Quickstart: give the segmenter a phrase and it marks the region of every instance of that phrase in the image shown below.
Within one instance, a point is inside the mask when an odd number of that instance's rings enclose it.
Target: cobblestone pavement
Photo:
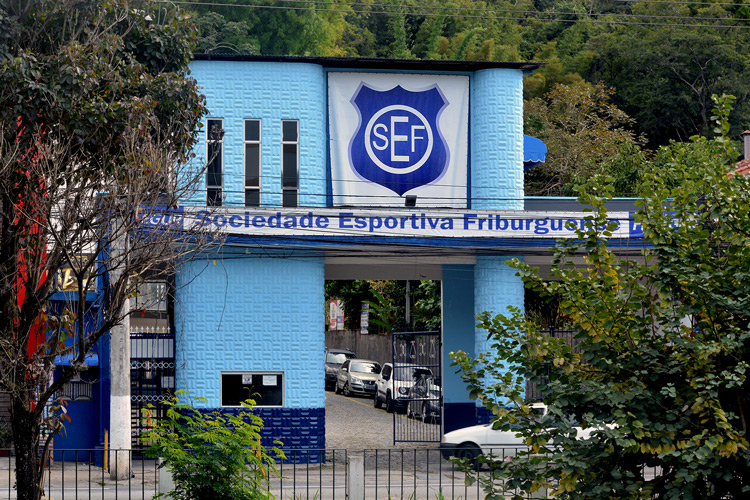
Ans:
[[[353,451],[361,451],[365,449],[393,449],[438,448],[438,442],[400,442],[393,444],[393,414],[387,412],[383,409],[374,408],[372,399],[363,397],[347,397],[326,391],[325,397],[326,413],[326,449],[345,449]],[[423,427],[433,435],[440,430],[437,424],[425,424],[409,419],[404,415],[399,413],[396,417],[400,425],[416,428]],[[424,434],[416,437],[425,438]]]

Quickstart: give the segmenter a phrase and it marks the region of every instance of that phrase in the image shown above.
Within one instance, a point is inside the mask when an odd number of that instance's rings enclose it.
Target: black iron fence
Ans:
[[[399,402],[393,415],[393,442],[429,442],[436,443],[440,441],[443,403],[442,383],[440,378],[442,357],[441,344],[441,336],[439,331],[426,331],[422,332],[392,332],[392,345],[393,387],[406,393],[393,395]],[[408,419],[398,418],[399,410],[407,414]]]
[[[288,461],[277,463],[278,474],[270,474],[265,486],[266,491],[277,499],[304,500],[397,500],[444,500],[448,499],[477,500],[485,498],[486,494],[476,480],[477,474],[487,478],[495,472],[485,465],[478,471],[464,471],[451,460],[443,456],[438,448],[345,450],[322,449],[285,450]],[[126,479],[114,480],[106,467],[106,463],[117,464],[110,454],[103,450],[56,450],[65,460],[46,461],[44,480],[44,497],[59,500],[97,499],[106,500],[145,500],[171,490],[171,478],[166,469],[160,468],[154,459],[138,459],[138,454],[128,450],[117,451],[131,456],[131,474]],[[0,457],[0,499],[16,499],[14,456]],[[522,448],[499,447],[492,452],[498,459],[515,456]],[[540,492],[532,498],[546,498],[546,492]],[[503,478],[493,477],[498,482]]]
[[[108,452],[102,449],[78,450],[58,450],[54,451],[57,459],[53,460],[51,454],[45,458],[43,484],[44,493],[43,498],[59,500],[81,500],[88,499],[119,500],[151,499],[159,492],[159,472],[156,460],[144,460],[136,458],[137,454],[130,450],[120,450]],[[15,459],[10,450],[0,450],[0,499],[17,499],[17,493],[15,473]],[[117,464],[117,456],[125,453],[131,457],[131,470],[126,479],[114,480],[107,466],[109,463]]]
[[[578,341],[574,338],[577,332],[572,330],[561,330],[551,327],[548,329],[540,331],[547,334],[552,337],[564,339],[566,343],[574,349],[574,351],[578,351],[577,347]],[[542,400],[542,395],[538,388],[538,384],[527,380],[526,383],[526,390],[525,392],[527,400]]]
[[[143,447],[140,437],[141,433],[163,417],[166,410],[161,403],[172,398],[175,386],[175,344],[174,333],[167,328],[142,328],[132,330],[130,334],[131,362],[131,426],[133,434],[131,445],[136,452],[140,452]],[[150,405],[153,410],[149,418],[144,420],[142,411]]]

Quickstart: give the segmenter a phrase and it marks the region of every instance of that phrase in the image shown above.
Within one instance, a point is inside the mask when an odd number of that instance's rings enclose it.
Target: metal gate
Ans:
[[[570,330],[559,330],[551,326],[546,330],[540,330],[540,333],[545,333],[551,337],[558,338],[563,338],[567,344],[572,348],[574,353],[580,353],[581,349],[577,347],[578,343],[577,339],[575,337],[576,331]],[[548,377],[545,377],[544,380],[538,383],[531,381],[527,379],[525,385],[525,396],[527,401],[540,401],[544,398],[538,388],[539,383],[549,383]],[[549,376],[549,366],[547,369]]]
[[[154,423],[165,415],[165,407],[160,402],[172,399],[175,385],[175,344],[174,333],[167,327],[132,330],[130,336],[131,358],[131,410],[132,448],[135,454],[140,454],[146,446],[140,440],[141,433],[151,427]],[[142,410],[150,405],[154,413],[145,418]]]
[[[394,375],[394,381],[399,380],[406,381],[403,385],[405,394],[401,396],[405,414],[394,411],[393,415],[394,443],[399,442],[439,442],[441,438],[443,400],[441,379],[442,373],[442,365],[441,335],[438,330],[428,332],[394,332],[392,336],[392,358]]]

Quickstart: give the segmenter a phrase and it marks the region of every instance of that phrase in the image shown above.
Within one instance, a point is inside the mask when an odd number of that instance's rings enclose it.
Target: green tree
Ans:
[[[424,280],[419,282],[417,289],[413,294],[414,299],[414,306],[412,314],[414,322],[413,330],[417,331],[434,331],[441,327],[442,314],[441,297],[441,285],[440,281],[432,280]]]
[[[591,71],[584,75],[590,80],[601,80],[618,91],[616,102],[626,112],[636,120],[638,131],[646,135],[651,143],[657,146],[666,144],[671,140],[684,141],[692,135],[709,133],[711,126],[711,95],[729,92],[738,97],[737,105],[732,119],[736,122],[731,130],[735,138],[747,123],[750,111],[748,100],[750,85],[747,76],[750,68],[745,49],[750,41],[750,35],[743,25],[735,28],[719,27],[742,23],[732,19],[732,13],[719,5],[690,5],[671,2],[651,3],[634,3],[633,12],[641,23],[617,27],[593,40],[590,44],[597,56],[593,61]]]
[[[409,46],[409,40],[407,39],[406,20],[401,8],[397,8],[395,13],[389,15],[387,25],[393,39],[388,46],[389,57],[400,59],[410,59],[412,56]]]
[[[526,195],[570,195],[575,185],[589,178],[596,173],[608,173],[609,167],[608,162],[623,151],[631,151],[635,148],[636,136],[628,129],[634,123],[626,114],[611,102],[612,91],[600,84],[593,86],[575,86],[557,85],[543,98],[535,98],[525,104],[524,115],[526,132],[543,140],[548,148],[546,162],[526,172],[525,180]],[[618,179],[626,193],[635,193],[635,186],[622,184],[623,179]]]
[[[252,35],[252,28],[245,20],[237,21],[228,21],[218,12],[207,12],[203,15],[196,15],[196,24],[198,28],[198,38],[195,52],[200,53],[225,53],[248,54],[258,54],[260,42]]]
[[[142,441],[149,446],[147,452],[149,456],[162,459],[160,466],[168,468],[175,483],[175,490],[165,495],[175,500],[253,500],[273,498],[267,487],[271,474],[278,475],[274,458],[284,459],[286,455],[278,448],[266,449],[261,443],[262,418],[252,412],[255,402],[251,399],[242,402],[242,408],[238,413],[227,414],[218,410],[208,411],[195,407],[187,393],[178,390],[173,401],[164,402],[167,408],[165,418],[156,421],[156,425],[141,436]],[[151,419],[153,408],[146,408],[142,418]],[[206,398],[194,398],[199,405],[207,403]]]
[[[543,66],[529,75],[524,75],[524,95],[527,100],[534,98],[542,98],[552,91],[556,85],[561,84],[568,86],[581,86],[588,87],[589,85],[581,76],[578,72],[572,72],[565,67],[561,59],[557,53],[557,41],[551,41],[542,46],[535,55],[533,59],[536,62],[543,62]],[[580,58],[585,57],[585,53],[580,56]]]
[[[402,308],[398,306],[392,297],[385,295],[375,288],[373,288],[372,293],[376,299],[367,302],[369,305],[369,323],[374,326],[378,327],[380,333],[390,333],[395,329],[399,323],[404,323],[399,321],[401,317],[400,312]]]
[[[248,46],[252,48],[250,53],[257,53],[273,55],[332,56],[346,55],[346,48],[342,42],[344,33],[348,26],[345,16],[352,9],[348,2],[332,3],[318,6],[313,2],[298,2],[278,1],[270,2],[265,5],[251,5],[246,2],[237,0],[225,0],[208,5],[194,4],[190,6],[197,18],[197,24],[202,27],[215,26],[222,31],[218,33],[207,29],[201,29],[198,45],[200,50],[216,51],[218,50],[247,52]]]
[[[479,325],[488,330],[494,350],[471,359],[461,352],[455,356],[472,393],[497,414],[496,426],[506,429],[519,422],[530,449],[512,461],[493,463],[494,475],[479,477],[490,493],[517,488],[516,495],[548,487],[556,499],[577,499],[735,499],[746,498],[750,489],[750,452],[748,440],[750,326],[750,178],[729,176],[738,155],[728,138],[728,99],[721,99],[716,107],[716,139],[694,137],[690,143],[671,145],[668,151],[680,181],[674,188],[657,176],[647,179],[648,190],[634,221],[642,226],[645,245],[641,256],[628,260],[618,258],[606,245],[616,224],[608,222],[604,202],[612,193],[612,187],[599,183],[581,200],[593,206],[587,229],[578,233],[579,239],[557,245],[550,281],[543,281],[535,270],[514,259],[512,263],[528,286],[557,301],[576,332],[576,349],[545,335],[517,309],[497,316],[482,313]],[[558,427],[531,420],[522,392],[526,379],[538,383]],[[573,422],[594,431],[589,439],[577,439]],[[585,265],[574,265],[572,257],[584,254]],[[509,403],[521,411],[513,412],[504,407]]]
[[[190,235],[167,223],[159,207],[174,207],[185,193],[194,189],[204,170],[188,162],[205,109],[195,81],[186,76],[195,34],[193,25],[176,10],[146,1],[72,0],[22,0],[0,4],[0,286],[0,388],[10,395],[18,499],[39,500],[43,489],[41,450],[46,451],[67,418],[55,399],[65,383],[85,368],[84,359],[100,338],[128,314],[127,297],[135,292],[142,277],[155,269],[168,272],[175,259],[186,255],[179,249],[189,242],[201,246],[200,234]],[[78,288],[61,310],[48,307],[60,272],[69,269]],[[69,356],[72,366],[49,384],[57,356]],[[86,301],[87,293],[97,291],[97,281],[106,280],[106,297],[94,304]],[[162,221],[158,230],[144,231],[143,221]]]
[[[524,29],[518,22],[525,7],[516,3],[458,0],[451,2],[437,2],[424,6],[420,10],[429,14],[423,16],[414,34],[414,51],[418,56],[431,59],[490,60],[516,61],[521,59],[520,46],[523,39]]]

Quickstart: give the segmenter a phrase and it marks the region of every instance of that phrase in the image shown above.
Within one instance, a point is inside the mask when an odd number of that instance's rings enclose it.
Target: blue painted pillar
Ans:
[[[493,315],[500,314],[508,314],[507,307],[514,306],[524,310],[524,286],[520,277],[516,276],[516,271],[508,266],[505,262],[513,256],[480,256],[476,258],[474,285],[474,314],[478,315],[486,311]],[[490,343],[487,339],[487,330],[475,328],[474,350],[476,355],[480,353],[490,351]],[[479,423],[487,421],[489,414],[484,407],[477,407]]]
[[[470,209],[523,210],[523,86],[522,73],[516,70],[506,69],[487,69],[475,73],[471,81],[471,103],[470,116],[471,139]]]
[[[523,210],[523,83],[521,71],[494,68],[475,72],[471,85],[471,208],[478,210]],[[478,256],[475,263],[473,294],[474,298],[473,311],[474,315],[487,311],[493,314],[507,313],[507,306],[512,305],[523,309],[524,286],[521,279],[504,263],[513,256]],[[485,330],[474,328],[474,347],[475,355],[488,350],[487,334]],[[484,407],[477,407],[478,422],[487,422],[488,413]]]
[[[453,361],[449,353],[461,350],[473,356],[474,351],[474,332],[476,323],[474,317],[474,265],[444,265],[442,271],[442,296],[443,386],[444,408],[443,420],[445,432],[476,424],[475,403],[469,399],[465,384],[456,372],[457,368],[450,366]]]

